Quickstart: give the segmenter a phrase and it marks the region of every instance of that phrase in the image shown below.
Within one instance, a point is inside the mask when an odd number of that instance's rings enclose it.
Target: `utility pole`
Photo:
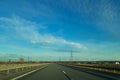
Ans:
[[[72,50],[70,52],[70,61],[73,61],[73,57]]]
[[[59,57],[59,62],[61,62],[61,57]]]
[[[28,64],[30,62],[29,59],[29,55],[28,58]]]

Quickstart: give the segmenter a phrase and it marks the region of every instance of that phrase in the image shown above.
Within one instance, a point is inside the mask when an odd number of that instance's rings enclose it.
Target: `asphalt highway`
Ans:
[[[109,77],[109,78],[104,76],[100,76],[96,73],[98,75],[95,75],[91,73],[87,72],[89,73],[82,71],[78,70],[68,67],[60,65],[53,63],[54,64],[49,64],[46,68],[42,69],[28,75],[18,79],[16,80],[120,80],[118,79],[114,79]]]

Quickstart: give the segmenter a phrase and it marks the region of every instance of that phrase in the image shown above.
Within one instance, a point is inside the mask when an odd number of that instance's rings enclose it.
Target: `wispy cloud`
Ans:
[[[120,33],[119,28],[120,30],[119,24],[120,26],[120,14],[118,14],[120,9],[117,7],[120,7],[120,6],[115,4],[112,0],[105,0],[107,1],[101,0],[100,4],[98,5],[100,5],[98,11],[96,12],[98,15],[99,19],[97,20],[96,24],[99,28],[100,29],[101,29],[107,32],[111,35],[115,37],[114,38],[120,39],[120,34],[119,36]]]
[[[118,39],[119,38],[120,40],[120,30],[119,32],[120,28],[119,26],[120,24],[120,13],[119,15],[120,8],[119,1],[117,2],[113,0],[101,0],[97,1],[93,0],[84,0],[86,1],[80,0],[65,0],[67,1],[62,0],[60,1],[64,4],[62,5],[65,9],[66,8],[77,14],[79,14],[79,16],[77,17],[83,18],[83,22],[84,20],[84,18],[85,20],[85,22],[85,23],[90,24],[96,25],[94,27],[98,28],[103,31],[105,31],[113,37]],[[85,18],[86,18],[87,16],[87,18],[86,20]],[[70,4],[72,5],[69,5]]]
[[[45,33],[43,34],[39,31],[44,30],[44,26],[40,25],[37,24],[37,23],[23,19],[19,17],[15,17],[15,16],[11,18],[1,17],[0,20],[1,21],[5,24],[2,24],[3,27],[1,28],[12,30],[14,33],[15,31],[16,36],[20,36],[19,37],[28,41],[33,45],[38,45],[44,47],[48,47],[50,48],[51,46],[51,50],[53,48],[59,48],[57,49],[61,48],[59,49],[64,48],[62,49],[67,48],[82,49],[87,49],[87,47],[79,43],[66,40],[65,39],[58,36],[55,36],[50,33]],[[9,35],[8,37],[10,38]]]

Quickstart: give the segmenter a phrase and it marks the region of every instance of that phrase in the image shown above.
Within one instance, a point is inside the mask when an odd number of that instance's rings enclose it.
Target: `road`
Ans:
[[[114,79],[103,76],[96,75],[92,74],[82,71],[73,69],[69,67],[64,66],[56,64],[52,63],[54,64],[49,64],[46,68],[39,70],[33,73],[23,77],[19,79],[16,80],[117,80],[119,79]]]

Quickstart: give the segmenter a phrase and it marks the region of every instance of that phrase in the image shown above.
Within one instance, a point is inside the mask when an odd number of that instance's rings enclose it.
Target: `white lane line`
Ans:
[[[70,80],[72,80],[65,71],[62,71],[66,77]]]
[[[42,67],[37,69],[24,74],[11,79],[9,80],[16,80],[20,78],[30,74],[43,68],[45,67]]]
[[[65,71],[61,71],[65,74],[67,73]]]

